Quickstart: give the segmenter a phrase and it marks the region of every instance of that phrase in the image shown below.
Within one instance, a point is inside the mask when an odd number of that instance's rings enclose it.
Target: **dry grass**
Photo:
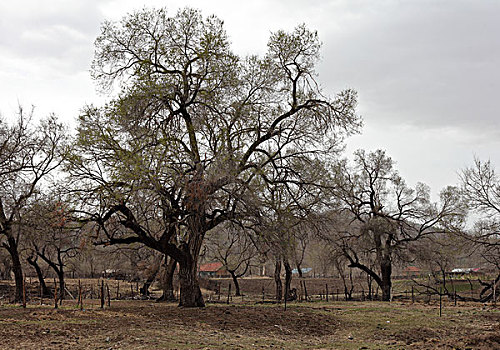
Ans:
[[[86,300],[85,311],[79,311],[73,301],[65,302],[62,308],[55,310],[49,305],[43,306],[31,304],[25,309],[7,304],[0,306],[0,348],[23,349],[252,349],[260,348],[313,349],[500,349],[500,310],[490,306],[463,304],[456,307],[447,304],[441,318],[437,305],[371,302],[291,303],[285,312],[282,305],[273,304],[237,303],[232,305],[210,304],[205,308],[195,309],[178,308],[175,304],[161,304],[148,301],[113,301],[110,308],[100,309],[96,300]]]

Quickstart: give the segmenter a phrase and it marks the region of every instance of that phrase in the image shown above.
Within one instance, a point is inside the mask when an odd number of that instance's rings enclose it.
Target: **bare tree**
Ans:
[[[63,126],[59,124],[53,115],[35,124],[32,118],[32,112],[26,114],[23,109],[19,108],[17,119],[13,125],[9,125],[0,119],[0,235],[2,239],[1,245],[8,251],[11,257],[16,286],[15,301],[20,302],[22,298],[23,275],[19,249],[20,240],[22,239],[24,211],[28,203],[38,195],[43,180],[47,180],[50,174],[59,166],[61,161],[60,152],[65,140],[65,134]]]
[[[457,230],[462,227],[465,213],[458,190],[450,186],[441,192],[439,204],[431,202],[428,187],[419,183],[414,190],[409,188],[394,168],[393,161],[383,151],[379,150],[371,153],[360,151],[355,152],[354,166],[349,166],[346,160],[337,164],[334,171],[334,195],[338,200],[336,214],[332,216],[333,222],[330,230],[335,232],[332,241],[349,261],[349,267],[360,269],[371,276],[382,290],[382,299],[386,301],[390,300],[392,282],[391,279],[394,260],[408,249],[411,243],[431,235]],[[379,269],[374,269],[362,258],[370,252],[374,254]]]
[[[178,262],[181,294],[180,306],[203,306],[204,302],[197,281],[198,256],[206,233],[220,224],[245,213],[245,201],[260,189],[267,168],[275,166],[278,160],[293,170],[293,164],[328,155],[342,140],[344,136],[357,130],[360,123],[355,111],[356,95],[352,90],[343,91],[332,99],[325,97],[315,80],[315,65],[319,56],[320,43],[316,33],[301,25],[290,33],[279,31],[271,35],[268,45],[268,53],[262,58],[255,56],[240,58],[231,52],[222,21],[213,16],[204,19],[197,10],[182,9],[174,16],[168,17],[164,9],[136,11],[118,23],[104,22],[101,35],[96,39],[96,53],[92,68],[93,77],[104,88],[120,85],[120,96],[103,108],[89,107],[80,119],[79,135],[69,167],[74,179],[79,179],[81,188],[87,187],[86,209],[103,228],[113,220],[126,228],[121,235],[105,236],[110,244],[139,242],[170,256]],[[137,211],[137,202],[130,202],[131,198],[148,199],[156,209],[150,212],[163,227],[161,235],[153,235],[145,226],[150,214]],[[281,181],[290,183],[297,179],[297,172],[283,173]]]
[[[492,284],[487,287],[491,292],[500,279],[500,184],[500,180],[497,175],[493,166],[490,161],[484,162],[476,158],[472,167],[466,168],[461,172],[460,177],[462,185],[462,193],[465,198],[470,209],[478,216],[473,229],[466,232],[465,237],[475,245],[480,252],[485,262],[496,268],[497,272],[497,276]],[[491,298],[491,293],[485,298]]]
[[[240,226],[229,223],[209,233],[206,246],[208,247],[209,255],[218,261],[222,263],[227,271],[231,276],[235,289],[235,295],[240,297],[241,293],[238,278],[243,277],[254,263],[257,256],[257,250],[252,239],[249,236]]]
[[[80,240],[80,224],[76,222],[72,221],[69,207],[67,203],[60,199],[59,200],[55,194],[44,199],[40,198],[30,209],[30,213],[26,219],[26,230],[31,232],[26,234],[29,238],[32,248],[36,255],[42,259],[54,272],[57,276],[59,281],[59,290],[58,297],[60,304],[66,295],[65,277],[66,272],[65,269],[69,260],[73,259],[79,254]],[[33,263],[37,261],[32,259]]]

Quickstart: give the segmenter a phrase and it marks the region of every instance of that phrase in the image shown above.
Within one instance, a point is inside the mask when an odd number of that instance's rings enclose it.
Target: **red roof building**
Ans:
[[[199,268],[199,275],[203,277],[225,277],[229,276],[229,275],[227,271],[224,267],[222,263],[218,262],[212,262],[214,263],[209,263],[200,265]]]

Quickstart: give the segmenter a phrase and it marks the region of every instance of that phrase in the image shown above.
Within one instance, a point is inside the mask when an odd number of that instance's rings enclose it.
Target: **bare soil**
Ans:
[[[286,312],[283,304],[261,304],[241,302],[234,298],[233,304],[209,303],[207,307],[194,309],[180,308],[175,304],[156,303],[151,301],[129,300],[112,301],[110,308],[100,309],[97,300],[85,300],[85,310],[80,311],[73,301],[65,301],[62,308],[56,310],[50,305],[36,305],[33,299],[26,309],[8,304],[0,305],[0,349],[250,349],[265,348],[288,349],[500,349],[500,309],[491,306],[463,304],[445,306],[443,316],[439,317],[438,305],[372,302],[314,302],[290,303]]]

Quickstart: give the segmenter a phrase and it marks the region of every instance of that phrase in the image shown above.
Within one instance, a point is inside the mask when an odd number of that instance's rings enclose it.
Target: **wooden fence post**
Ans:
[[[58,307],[58,292],[56,280],[54,278],[54,308],[57,309]]]
[[[305,300],[308,301],[308,294],[307,289],[306,282],[304,279],[303,282],[304,286]]]
[[[227,304],[229,304],[230,300],[231,288],[231,283],[229,283],[228,288]]]
[[[329,300],[329,295],[328,284],[324,285],[326,286],[326,295],[325,293],[326,298],[326,302],[330,301]]]
[[[104,291],[104,280],[101,281],[100,293],[101,309],[105,308],[104,307],[105,302]]]
[[[440,291],[439,296],[439,315],[441,318],[442,314],[442,294]]]
[[[25,278],[23,275],[23,285],[22,283],[23,291],[23,297],[22,304],[23,308],[26,308],[26,287]]]
[[[110,306],[110,301],[111,299],[110,295],[110,291],[108,283],[106,283],[107,295],[107,303],[109,308]]]
[[[80,310],[83,311],[83,297],[81,281],[79,279],[78,285],[79,283],[79,300]]]

